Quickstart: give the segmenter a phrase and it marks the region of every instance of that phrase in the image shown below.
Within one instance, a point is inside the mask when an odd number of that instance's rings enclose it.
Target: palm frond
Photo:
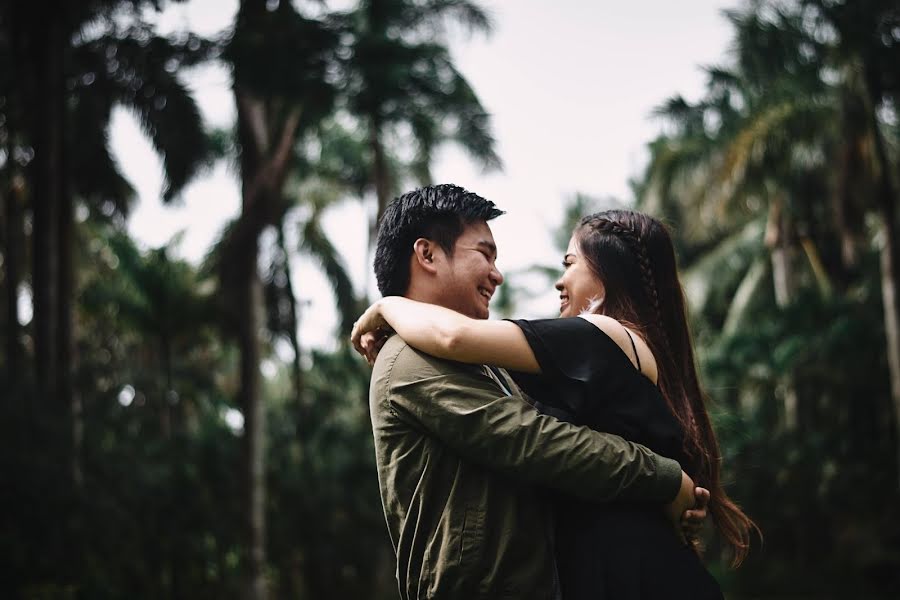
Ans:
[[[493,20],[489,12],[475,3],[468,0],[428,0],[417,5],[406,3],[404,20],[412,29],[425,23],[435,29],[439,29],[450,23],[458,24],[470,32],[490,34],[494,27]]]
[[[127,217],[136,194],[135,190],[120,170],[116,160],[111,154],[107,126],[110,116],[110,107],[106,99],[91,93],[93,89],[89,87],[80,93],[72,108],[72,117],[67,141],[70,159],[68,168],[74,192],[96,212],[104,202],[110,202],[114,205],[116,213]]]
[[[770,272],[771,262],[764,256],[758,256],[746,271],[740,283],[737,287],[727,311],[722,329],[723,335],[732,335],[742,329],[748,327],[748,316],[754,312],[753,307],[761,302],[766,287],[770,282]]]
[[[759,218],[751,221],[721,239],[714,248],[704,253],[700,260],[684,269],[682,273],[682,280],[687,297],[691,304],[692,312],[696,314],[707,312],[708,306],[713,298],[720,299],[731,296],[750,265],[757,255],[764,251],[762,240],[765,224],[763,219]]]
[[[105,36],[79,49],[84,62],[96,66],[89,74],[99,92],[109,94],[110,101],[120,103],[132,110],[137,116],[142,128],[161,157],[166,179],[163,200],[170,200],[206,165],[209,157],[209,142],[204,131],[200,112],[189,90],[177,77],[177,69],[188,53],[185,48],[165,38],[155,36],[148,39]]]
[[[310,218],[301,225],[301,249],[318,262],[321,266],[333,290],[339,316],[339,328],[341,337],[345,339],[350,333],[353,323],[360,311],[361,307],[354,290],[353,285],[341,258],[339,253],[323,231],[317,213]]]

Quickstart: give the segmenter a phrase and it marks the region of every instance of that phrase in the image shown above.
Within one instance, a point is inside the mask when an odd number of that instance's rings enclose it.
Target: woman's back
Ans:
[[[518,384],[535,400],[537,409],[563,420],[611,433],[646,446],[655,452],[678,460],[689,474],[696,475],[696,467],[683,451],[683,433],[656,386],[638,370],[620,346],[598,327],[583,318],[514,321],[522,329],[541,367],[542,375],[512,373]],[[628,600],[659,598],[722,598],[720,590],[692,550],[680,543],[660,507],[621,502],[598,505],[583,502],[569,496],[554,495],[556,527],[556,556],[563,596],[567,600],[582,598]]]

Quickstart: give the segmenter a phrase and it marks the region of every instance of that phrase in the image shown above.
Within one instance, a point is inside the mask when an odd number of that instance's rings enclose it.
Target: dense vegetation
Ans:
[[[4,597],[47,598],[394,598],[393,559],[378,500],[367,411],[368,368],[345,345],[347,329],[363,304],[320,220],[330,207],[349,196],[372,204],[376,219],[388,197],[428,180],[434,149],[457,142],[488,169],[499,165],[486,111],[451,59],[444,34],[448,22],[487,34],[492,24],[480,6],[464,0],[362,0],[348,13],[283,1],[242,0],[232,28],[217,39],[163,37],[143,18],[164,0],[83,0],[51,3],[5,2],[0,9],[0,340],[0,463],[4,476],[0,522],[0,579]],[[709,72],[702,98],[661,100],[662,134],[650,144],[650,163],[633,184],[635,205],[670,222],[676,237],[703,372],[724,453],[730,491],[759,523],[766,537],[740,571],[729,571],[713,535],[706,558],[731,598],[893,598],[900,594],[900,268],[896,208],[900,195],[900,5],[894,0],[753,1],[729,14],[734,43]],[[133,110],[164,164],[167,201],[216,159],[238,165],[242,209],[199,267],[174,258],[169,248],[140,250],[125,227],[135,194],[110,152],[107,128],[116,105]],[[320,262],[341,315],[334,352],[310,351],[297,336],[298,309],[290,258],[303,253]],[[238,115],[232,130],[209,132],[183,79],[189,68],[214,60],[228,66]],[[563,222],[596,206],[581,196],[559,212]],[[511,273],[502,306],[512,311],[517,287]],[[259,375],[263,362],[280,365],[274,378]]]

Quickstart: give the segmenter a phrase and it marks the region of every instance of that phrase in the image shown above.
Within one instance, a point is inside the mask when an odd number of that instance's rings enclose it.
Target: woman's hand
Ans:
[[[686,511],[683,515],[681,521],[681,528],[685,537],[691,545],[696,545],[708,514],[708,507],[710,499],[710,491],[701,487],[695,487],[695,504],[693,508]]]
[[[694,508],[696,502],[695,487],[693,480],[682,470],[682,480],[680,489],[675,499],[665,507],[666,514],[672,524],[677,536],[684,544],[688,543],[685,533],[682,529],[681,522],[686,511]]]
[[[381,313],[381,301],[376,301],[366,310],[354,324],[351,334],[351,342],[355,350],[366,359],[369,364],[373,364],[378,352],[386,340],[389,328]]]
[[[368,332],[362,335],[360,341],[361,350],[357,350],[367,361],[370,367],[373,366],[378,354],[385,343],[390,336],[391,332],[385,329],[379,329],[379,330]]]

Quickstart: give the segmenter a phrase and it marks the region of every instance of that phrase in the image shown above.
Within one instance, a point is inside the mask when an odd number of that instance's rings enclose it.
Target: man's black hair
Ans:
[[[451,183],[425,187],[406,193],[395,199],[387,206],[379,225],[374,262],[374,269],[379,290],[384,296],[405,294],[410,278],[410,260],[415,239],[426,238],[438,244],[448,255],[452,256],[455,243],[467,225],[480,221],[489,221],[504,213],[492,202]]]

